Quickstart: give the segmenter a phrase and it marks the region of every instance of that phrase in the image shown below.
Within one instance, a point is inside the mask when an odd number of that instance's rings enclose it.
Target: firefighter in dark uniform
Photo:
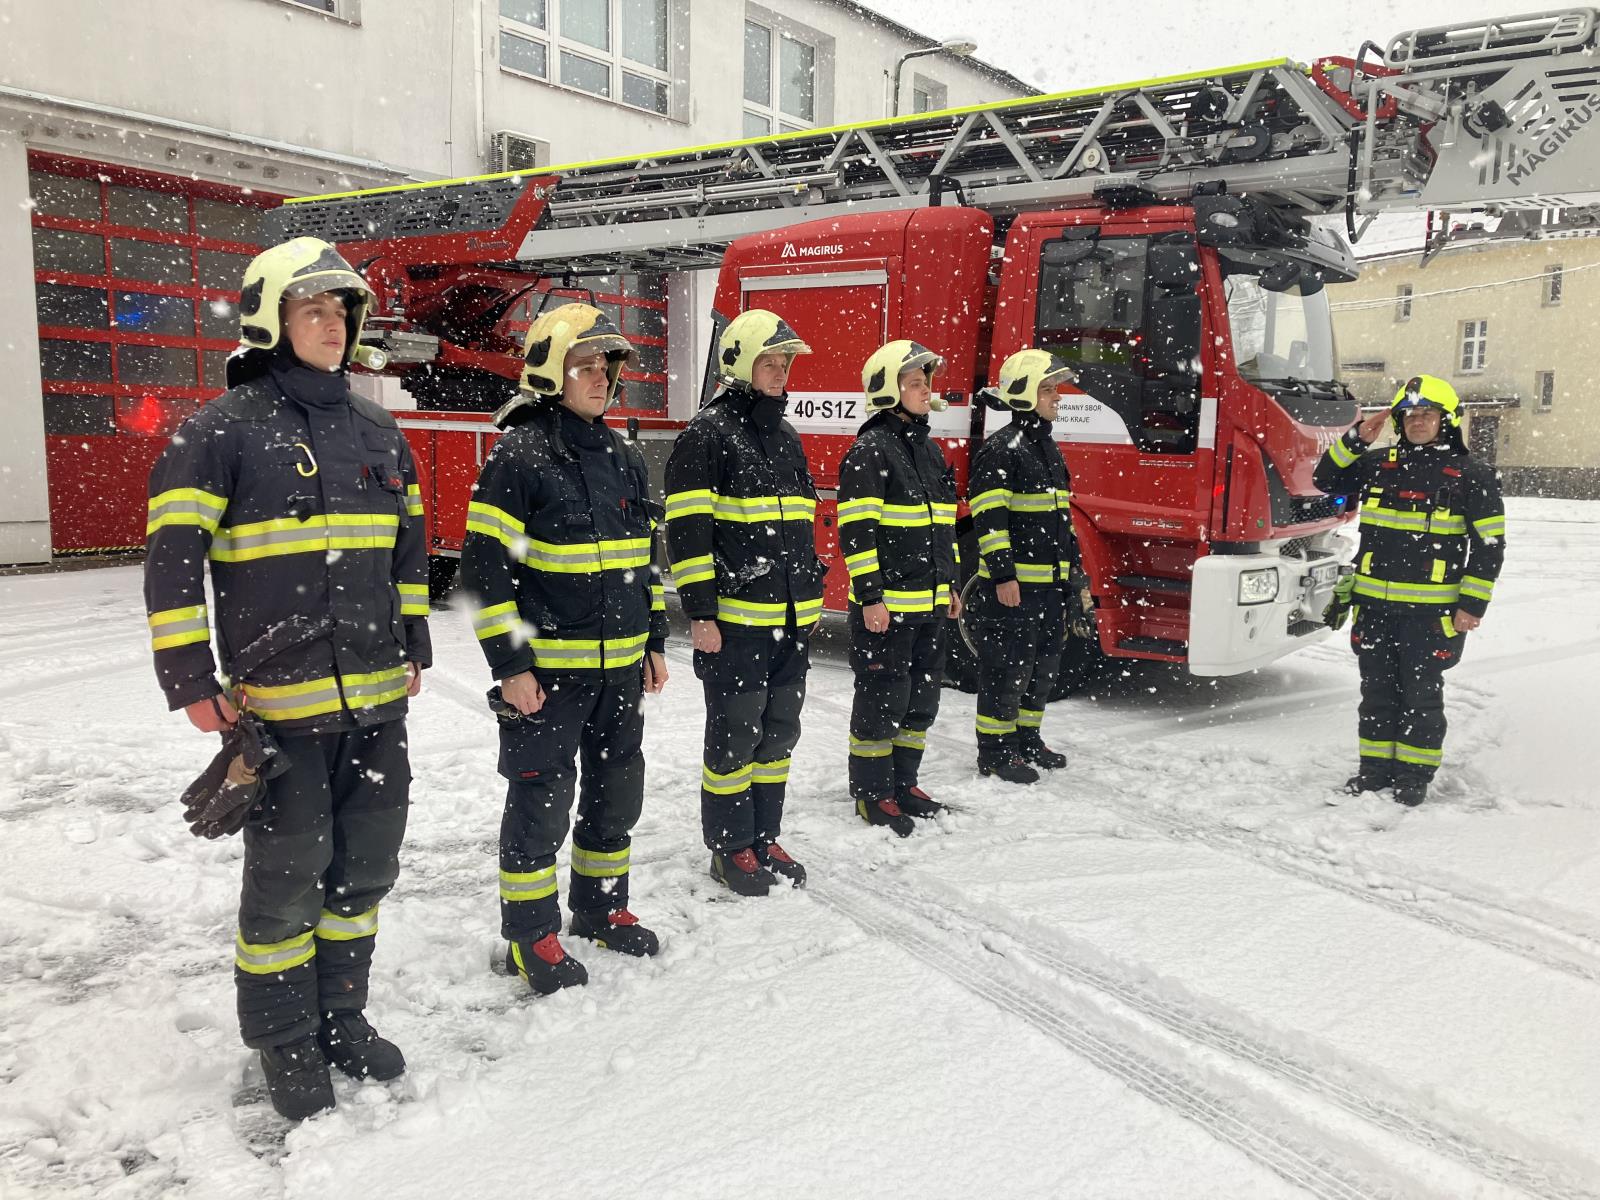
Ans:
[[[815,492],[799,437],[784,417],[788,375],[795,356],[811,352],[791,327],[770,311],[753,309],[731,320],[718,342],[721,387],[676,440],[666,470],[668,550],[677,591],[692,629],[696,675],[703,681],[707,709],[702,778],[702,825],[713,877],[740,895],[765,895],[780,877],[801,887],[806,872],[778,843],[792,748],[798,740],[809,660],[809,637],[821,614],[824,569],[814,549]]]
[[[508,967],[542,995],[587,982],[587,971],[561,947],[556,855],[566,838],[575,791],[578,801],[569,883],[570,932],[610,950],[639,957],[656,954],[659,939],[628,910],[631,832],[642,811],[644,785],[642,695],[659,692],[667,681],[665,605],[653,550],[656,519],[650,508],[646,465],[639,450],[602,421],[633,348],[598,308],[566,303],[539,316],[527,333],[519,394],[496,412],[495,422],[507,431],[484,463],[469,506],[461,584],[474,602],[473,625],[498,687],[489,694],[500,719],[500,772],[509,780],[501,828],[499,890]]]
[[[1074,377],[1065,363],[1044,350],[1024,349],[1006,359],[989,402],[1012,411],[1011,423],[984,441],[972,464],[969,507],[978,541],[979,565],[965,619],[980,667],[976,725],[979,773],[1017,784],[1038,781],[1037,768],[1064,768],[1066,758],[1043,742],[1040,728],[1066,639],[1066,595],[1077,546],[1072,532],[1070,479],[1052,432],[1060,401],[1058,386]]]
[[[1355,573],[1340,582],[1353,617],[1351,638],[1362,676],[1359,715],[1360,769],[1345,785],[1351,795],[1392,787],[1394,800],[1411,807],[1422,803],[1441,761],[1446,724],[1443,702],[1443,672],[1459,662],[1467,633],[1480,626],[1504,561],[1506,526],[1499,481],[1492,466],[1471,460],[1462,435],[1459,398],[1444,380],[1423,374],[1408,380],[1391,405],[1345,433],[1322,457],[1314,474],[1316,486],[1327,493],[1359,498],[1361,534]],[[1387,450],[1368,447],[1390,425],[1400,440]]]
[[[240,706],[265,720],[289,759],[243,827],[245,856],[235,955],[238,1012],[245,1045],[259,1050],[272,1104],[294,1120],[334,1105],[328,1062],[356,1077],[392,1078],[405,1069],[401,1051],[375,1033],[363,1015],[381,900],[395,882],[408,805],[407,704],[429,662],[427,563],[422,501],[408,444],[386,410],[350,392],[345,368],[364,353],[357,339],[372,294],[363,280],[326,242],[300,237],[259,254],[245,270],[240,308],[242,344],[228,363],[229,389],[185,422],[152,470],[148,511],[145,593],[157,674],[169,704],[203,731],[220,732],[237,723]],[[309,616],[322,620],[320,636],[284,645],[264,660],[258,649]],[[208,615],[203,576],[208,559],[216,608]],[[210,623],[215,625],[218,655],[210,651]]]
[[[850,579],[849,620],[855,689],[850,728],[848,782],[858,815],[870,825],[885,825],[904,838],[913,830],[912,817],[933,818],[942,807],[917,785],[927,732],[937,715],[945,656],[946,618],[960,615],[955,478],[930,434],[929,412],[945,405],[932,389],[933,376],[944,364],[938,354],[911,340],[889,342],[870,357],[863,369],[865,404],[874,414],[863,426],[840,466],[837,510],[840,545]]]

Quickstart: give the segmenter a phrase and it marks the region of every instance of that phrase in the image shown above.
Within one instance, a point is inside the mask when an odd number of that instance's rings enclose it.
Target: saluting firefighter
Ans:
[[[568,901],[572,934],[626,955],[655,955],[659,939],[629,911],[631,831],[642,812],[644,778],[642,695],[661,691],[667,681],[665,605],[653,551],[655,522],[643,455],[601,418],[616,396],[621,369],[634,357],[631,345],[597,307],[567,303],[540,315],[527,332],[519,394],[497,411],[494,422],[506,431],[485,462],[470,502],[462,560],[462,585],[475,604],[474,628],[498,687],[489,693],[500,723],[499,770],[509,780],[500,838],[500,907],[508,967],[542,995],[587,982],[587,971],[561,945],[556,855],[566,837],[576,789],[579,813],[573,830]]]
[[[259,1053],[273,1106],[286,1118],[300,1119],[335,1104],[327,1063],[353,1076],[388,1079],[404,1071],[404,1057],[364,1017],[380,902],[396,880],[411,781],[404,716],[431,657],[423,509],[411,453],[392,416],[351,391],[346,377],[372,293],[332,245],[301,237],[260,253],[245,270],[241,299],[241,345],[228,362],[229,389],[183,423],[151,473],[145,590],[157,675],[170,705],[204,732],[222,732],[237,723],[241,706],[269,725],[289,761],[244,823],[244,866],[235,955],[238,1012],[243,1040]],[[319,623],[315,638],[282,636],[310,619]],[[208,615],[204,586],[207,561],[217,607]],[[210,650],[208,621],[215,621],[217,656]],[[231,691],[218,683],[218,659]]]
[[[873,414],[863,425],[840,466],[837,510],[840,545],[850,579],[849,620],[855,689],[850,728],[849,787],[858,815],[869,824],[889,826],[901,838],[912,833],[913,817],[932,818],[943,808],[917,785],[927,732],[937,715],[945,657],[946,618],[960,615],[955,480],[937,443],[930,438],[929,412],[945,404],[932,390],[933,377],[944,365],[939,355],[912,340],[896,340],[875,351],[863,368],[864,403]]]
[[[1024,785],[1038,781],[1037,767],[1056,769],[1066,766],[1065,756],[1047,747],[1040,734],[1044,711],[1054,685],[1066,636],[1066,598],[1077,545],[1072,531],[1070,478],[1052,431],[1060,403],[1059,386],[1074,377],[1065,363],[1046,351],[1028,348],[1011,355],[1003,364],[990,400],[1013,414],[1010,424],[984,441],[971,468],[969,507],[978,541],[979,564],[965,620],[979,664],[976,728],[979,773]]]
[[[703,837],[712,854],[711,876],[740,895],[764,895],[783,877],[794,887],[804,884],[805,870],[778,844],[792,749],[798,741],[809,659],[809,637],[822,612],[823,566],[816,554],[813,525],[817,498],[799,437],[785,418],[787,382],[794,358],[811,351],[789,325],[772,312],[753,308],[731,321],[718,341],[720,388],[674,443],[666,471],[667,544],[678,594],[691,625],[696,673],[704,685],[706,712],[701,803]]]
[[[1419,374],[1399,389],[1389,410],[1375,413],[1332,444],[1317,465],[1313,481],[1323,492],[1359,498],[1361,534],[1355,573],[1340,581],[1341,600],[1330,606],[1330,624],[1341,625],[1346,604],[1353,616],[1351,639],[1362,675],[1359,723],[1360,769],[1344,788],[1351,795],[1393,787],[1393,799],[1406,806],[1420,805],[1440,764],[1447,724],[1443,704],[1443,672],[1460,661],[1467,633],[1480,625],[1504,562],[1506,527],[1500,485],[1493,466],[1470,459],[1462,434],[1459,398],[1447,381]],[[1399,441],[1389,449],[1368,449],[1389,424]]]

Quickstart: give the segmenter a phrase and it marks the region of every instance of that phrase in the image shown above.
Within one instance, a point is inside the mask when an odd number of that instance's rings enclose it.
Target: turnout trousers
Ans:
[[[264,801],[243,827],[245,858],[236,947],[235,974],[238,1016],[245,1045],[257,1049],[290,1043],[318,1030],[323,1014],[362,1010],[367,1003],[369,974],[378,926],[378,904],[394,885],[407,817],[410,771],[404,719],[350,731],[284,737],[281,743],[291,765],[268,783]]]
[[[540,674],[547,699],[537,714],[516,718],[500,716],[500,773],[509,781],[501,828],[499,880],[502,936],[511,941],[536,941],[561,928],[556,856],[567,835],[574,795],[578,798],[577,825],[573,828],[568,908],[600,917],[627,906],[632,829],[642,812],[645,764],[642,748],[642,668],[609,674]]]
[[[792,750],[799,739],[809,660],[809,639],[785,628],[752,636],[729,636],[725,629],[720,653],[694,652],[694,668],[704,687],[706,711],[701,801],[703,839],[708,848],[730,854],[751,846],[771,844],[779,838]]]
[[[1440,765],[1447,724],[1443,703],[1443,672],[1459,662],[1467,635],[1455,631],[1450,617],[1432,608],[1419,613],[1406,606],[1378,602],[1360,605],[1350,637],[1358,658],[1361,682],[1358,731],[1362,774],[1372,779],[1392,781],[1407,778],[1430,781]]]
[[[851,643],[850,660],[856,683],[851,716],[848,773],[851,798],[869,802],[889,798],[917,784],[928,730],[938,714],[945,657],[946,620],[941,610],[927,621],[891,621],[889,628],[879,635],[866,629],[859,606],[851,604],[849,614]]]
[[[1015,609],[1001,606],[990,583],[986,580],[973,590],[973,611],[966,620],[979,664],[979,687],[976,709],[976,734],[980,753],[1018,746],[1029,731],[1037,737],[1059,667],[1066,638],[1064,596],[1059,588],[1023,588],[1023,604]]]

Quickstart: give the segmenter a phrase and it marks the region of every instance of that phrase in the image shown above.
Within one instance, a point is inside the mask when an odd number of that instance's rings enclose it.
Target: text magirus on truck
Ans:
[[[862,418],[855,370],[885,339],[919,338],[947,362],[941,385],[950,405],[930,423],[965,497],[973,452],[990,430],[973,398],[1010,354],[1030,345],[1058,354],[1076,373],[1054,427],[1074,481],[1074,520],[1088,586],[1066,654],[1069,666],[1093,655],[1171,661],[1203,676],[1246,672],[1327,635],[1320,617],[1349,558],[1349,507],[1320,493],[1311,475],[1319,457],[1356,416],[1339,378],[1326,290],[1357,270],[1337,220],[1355,237],[1368,217],[1405,210],[1500,215],[1502,232],[1538,237],[1563,230],[1544,208],[1577,212],[1600,201],[1600,121],[1591,120],[1593,97],[1564,82],[1600,48],[1594,9],[1574,9],[1412,30],[1353,57],[1266,61],[1138,83],[549,169],[291,202],[273,215],[285,231],[359,237],[345,251],[373,265],[382,304],[368,332],[395,355],[391,372],[504,368],[494,353],[496,299],[606,273],[719,269],[714,321],[760,306],[830,349],[796,365],[789,411],[820,493],[817,533],[829,609],[846,609],[848,585],[832,504],[838,463]],[[425,411],[405,423],[446,481],[478,451],[487,416]],[[613,421],[639,420],[645,439],[670,440],[692,415],[694,397],[674,394],[665,410],[618,410]],[[430,530],[437,554],[460,549],[460,517]]]

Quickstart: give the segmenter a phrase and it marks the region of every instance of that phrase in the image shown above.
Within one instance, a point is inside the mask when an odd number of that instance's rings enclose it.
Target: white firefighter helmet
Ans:
[[[346,308],[347,340],[343,358],[346,365],[358,356],[359,336],[374,295],[365,281],[331,244],[313,237],[299,237],[266,249],[251,260],[245,271],[239,300],[241,350],[270,350],[278,345],[282,336],[281,305],[286,298],[306,298],[328,292],[344,293]]]
[[[1059,384],[1075,379],[1075,374],[1067,364],[1050,352],[1034,348],[1027,348],[1013,354],[1003,363],[994,393],[1002,406],[1018,411],[1031,412],[1037,408],[1040,388],[1047,385]]]

